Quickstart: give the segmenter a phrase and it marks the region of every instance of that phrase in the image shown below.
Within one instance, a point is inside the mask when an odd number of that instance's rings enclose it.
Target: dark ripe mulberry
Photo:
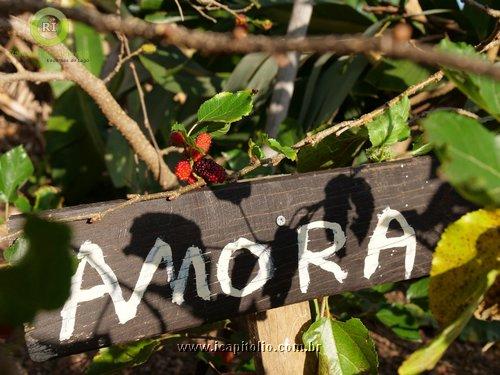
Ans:
[[[202,178],[208,183],[221,183],[225,182],[227,178],[227,174],[223,167],[218,164],[212,159],[203,158],[195,162],[193,169],[196,174]]]

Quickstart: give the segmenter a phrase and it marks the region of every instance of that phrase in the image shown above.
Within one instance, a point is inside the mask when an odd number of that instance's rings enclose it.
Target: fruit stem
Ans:
[[[199,124],[199,122],[196,122],[190,129],[187,134],[189,137],[193,131]]]

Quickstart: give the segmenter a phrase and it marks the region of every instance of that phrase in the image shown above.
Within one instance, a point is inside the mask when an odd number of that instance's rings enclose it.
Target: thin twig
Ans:
[[[140,48],[123,57],[122,53],[120,53],[119,59],[116,65],[112,71],[103,79],[103,82],[107,84],[118,73],[122,67],[124,63],[141,54],[142,52],[142,48]],[[124,49],[123,44],[120,48]]]
[[[17,70],[18,72],[22,72],[27,71],[19,61],[18,59],[14,57],[10,51],[6,48],[0,45],[0,51],[2,51],[7,58],[14,66]]]
[[[158,159],[159,166],[163,160],[161,151],[155,137],[149,118],[146,105],[144,92],[142,86],[135,64],[131,59],[129,65],[130,69],[131,69],[135,84],[137,88],[139,99],[140,104],[143,115],[143,121],[146,128],[149,134],[152,143],[156,151]],[[122,42],[125,49],[126,57],[130,57],[131,53],[129,42],[126,36],[122,35]],[[161,179],[161,174],[158,178]]]
[[[179,2],[179,0],[174,0],[176,4],[180,15],[181,21],[184,21],[184,17],[183,10]]]
[[[66,8],[51,4],[54,7],[64,12],[67,17],[92,25],[97,31],[121,32],[130,37],[137,37],[194,49],[207,53],[248,53],[253,52],[284,53],[290,51],[305,52],[336,52],[340,54],[375,52],[382,53],[389,57],[403,58],[428,65],[437,66],[445,66],[455,69],[491,76],[500,81],[500,67],[483,60],[456,54],[437,51],[434,46],[423,44],[414,45],[396,41],[391,36],[369,37],[361,35],[333,35],[310,37],[302,39],[286,37],[272,37],[260,35],[249,35],[243,38],[236,38],[231,34],[194,30],[172,24],[155,24],[146,22],[135,17],[122,18],[112,14],[103,14],[93,9],[85,7],[75,8]],[[0,0],[0,10],[12,14],[24,11],[35,12],[47,6],[45,1],[21,0]],[[3,21],[0,26],[9,27],[9,22]]]

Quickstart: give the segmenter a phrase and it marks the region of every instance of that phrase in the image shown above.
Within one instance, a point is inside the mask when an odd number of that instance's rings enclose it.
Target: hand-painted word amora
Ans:
[[[160,263],[166,264],[167,281],[172,289],[172,301],[180,305],[184,302],[184,294],[191,266],[193,266],[198,296],[204,300],[210,300],[211,294],[208,283],[204,255],[200,248],[193,246],[188,248],[177,274],[174,268],[171,245],[158,238],[149,253],[141,269],[131,297],[127,301],[123,298],[122,289],[114,272],[105,261],[103,251],[97,244],[87,241],[82,244],[78,252],[79,265],[72,279],[71,295],[61,311],[62,323],[60,334],[61,341],[70,339],[74,331],[77,309],[79,304],[100,298],[107,294],[111,298],[119,323],[124,324],[136,316],[138,307],[149,284]],[[273,276],[274,267],[270,247],[257,243],[245,238],[240,238],[235,241],[227,244],[221,251],[217,264],[217,277],[223,293],[241,298],[251,294],[262,288]],[[298,270],[301,293],[306,293],[310,285],[309,267],[317,266],[331,274],[341,284],[348,276],[348,270],[342,269],[334,260],[328,259],[346,244],[346,235],[338,223],[325,221],[315,221],[297,228],[298,253]],[[415,232],[400,212],[387,207],[378,217],[378,221],[367,248],[367,255],[364,262],[364,277],[368,279],[374,274],[379,264],[379,255],[382,250],[394,248],[405,248],[405,279],[410,278],[416,255],[416,241]],[[258,273],[244,288],[238,289],[233,286],[229,272],[229,266],[235,252],[241,249],[248,249],[258,260]],[[334,239],[330,246],[320,251],[308,250],[309,232],[317,229],[332,231]],[[103,283],[87,289],[82,289],[83,276],[87,264],[98,272]],[[387,237],[390,221],[397,220],[404,234],[398,237]]]

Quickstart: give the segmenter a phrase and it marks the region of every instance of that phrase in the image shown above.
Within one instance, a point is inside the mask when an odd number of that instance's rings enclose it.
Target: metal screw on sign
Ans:
[[[278,226],[284,226],[286,222],[285,216],[281,215],[276,218],[276,222]]]

